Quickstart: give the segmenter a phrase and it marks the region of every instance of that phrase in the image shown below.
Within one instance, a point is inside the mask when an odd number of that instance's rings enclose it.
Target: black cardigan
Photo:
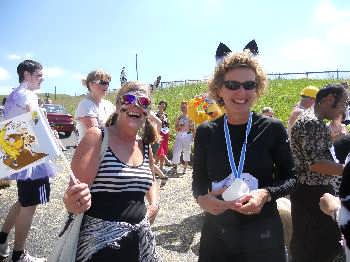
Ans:
[[[287,133],[282,123],[278,120],[253,113],[253,121],[247,144],[246,158],[243,172],[247,172],[256,177],[259,181],[259,188],[265,188],[270,192],[273,203],[278,198],[287,195],[294,188],[296,181],[294,170],[294,164],[291,152]],[[194,159],[192,189],[194,197],[207,194],[211,187],[211,182],[222,180],[230,174],[231,170],[227,154],[224,132],[223,116],[214,121],[205,123],[197,128],[194,144]],[[230,132],[232,144],[235,143],[235,136]],[[236,154],[234,154],[235,160],[237,159]],[[240,141],[240,146],[244,141]],[[238,146],[232,146],[233,148]]]

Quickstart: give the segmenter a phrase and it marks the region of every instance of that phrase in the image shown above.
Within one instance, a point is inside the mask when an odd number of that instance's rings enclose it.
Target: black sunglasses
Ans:
[[[109,87],[109,81],[101,80],[96,80],[92,81],[93,83],[106,86],[107,84]]]
[[[256,88],[257,88],[257,83],[255,81],[251,81],[241,82],[230,80],[226,80],[228,81],[224,81],[224,86],[229,89],[232,90],[236,90],[240,89],[241,85],[245,90],[252,90]]]

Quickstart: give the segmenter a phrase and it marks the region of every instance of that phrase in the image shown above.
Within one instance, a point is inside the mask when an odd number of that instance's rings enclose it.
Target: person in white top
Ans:
[[[304,111],[308,109],[312,109],[313,106],[315,102],[316,96],[318,92],[319,88],[312,86],[308,86],[301,90],[300,97],[301,97],[299,102],[293,109],[288,120],[288,133],[290,136],[291,129],[300,114],[304,112]]]
[[[8,241],[8,236],[12,228],[15,227],[15,237],[11,262],[22,262],[24,261],[31,262],[47,261],[44,259],[30,256],[24,249],[26,240],[30,229],[35,211],[38,204],[44,204],[49,202],[50,194],[50,186],[49,177],[54,176],[54,171],[49,163],[44,163],[37,166],[26,169],[12,175],[11,179],[17,179],[18,199],[10,209],[0,231],[0,261],[9,256],[10,252]],[[38,98],[34,91],[39,89],[43,80],[42,65],[36,61],[30,60],[25,60],[18,65],[17,70],[20,84],[19,87],[15,88],[7,98],[4,109],[4,117],[7,119],[20,115],[27,112],[34,111],[39,109],[38,102]]]
[[[107,73],[101,70],[94,70],[88,74],[87,78],[83,80],[83,84],[87,87],[89,92],[87,96],[79,103],[75,113],[75,117],[77,121],[77,129],[79,133],[79,143],[86,132],[88,128],[95,127],[104,127],[106,122],[110,116],[114,113],[115,107],[112,103],[107,100],[103,99],[108,91],[109,84],[111,80],[111,76]]]
[[[172,157],[173,168],[168,172],[172,173],[177,174],[177,166],[180,162],[181,153],[183,152],[184,168],[182,174],[185,174],[188,164],[189,160],[190,162],[191,146],[194,135],[194,125],[192,121],[188,117],[187,109],[188,103],[187,101],[182,101],[180,105],[180,109],[182,113],[177,119],[175,126],[176,132],[176,136],[173,148],[173,159]]]

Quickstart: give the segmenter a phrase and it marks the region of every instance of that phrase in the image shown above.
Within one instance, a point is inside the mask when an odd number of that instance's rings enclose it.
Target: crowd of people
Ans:
[[[349,192],[348,179],[350,167],[347,160],[350,149],[350,137],[344,122],[349,101],[347,86],[341,83],[332,83],[320,88],[308,85],[300,92],[300,101],[291,111],[287,127],[279,120],[271,107],[267,104],[259,114],[253,111],[254,106],[268,88],[267,77],[254,52],[247,49],[234,53],[229,50],[219,59],[206,93],[197,95],[192,99],[180,102],[180,113],[175,122],[170,123],[167,111],[168,103],[164,99],[158,102],[158,112],[152,112],[152,93],[160,81],[160,75],[153,87],[139,82],[127,81],[124,66],[120,76],[121,86],[116,95],[114,104],[105,99],[111,80],[111,75],[102,70],[91,71],[83,81],[88,93],[77,107],[75,115],[79,137],[79,144],[75,150],[71,163],[73,175],[62,200],[68,212],[75,215],[83,214],[74,261],[163,261],[156,251],[156,239],[151,228],[159,210],[161,200],[156,176],[160,177],[162,181],[179,172],[179,164],[183,163],[181,174],[186,174],[192,161],[192,191],[195,200],[204,212],[204,221],[201,232],[199,252],[199,261],[240,261],[244,262],[263,261],[327,262],[344,261],[350,240],[349,227]],[[12,175],[10,179],[17,180],[18,198],[9,211],[0,230],[0,261],[11,255],[7,237],[15,227],[15,239],[10,261],[47,261],[32,256],[24,249],[37,205],[50,202],[50,180],[55,174],[51,164],[42,164]],[[25,60],[16,67],[20,85],[8,96],[3,109],[5,119],[38,109],[38,98],[35,92],[43,82],[42,65],[34,60]],[[291,242],[284,232],[287,222],[282,217],[279,204],[282,198],[289,203],[286,219],[290,222]],[[175,126],[175,140],[170,161],[168,148],[171,124]],[[166,164],[173,166],[167,173],[165,169]]]

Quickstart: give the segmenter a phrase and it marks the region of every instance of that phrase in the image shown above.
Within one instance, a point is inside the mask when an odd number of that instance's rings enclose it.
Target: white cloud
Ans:
[[[81,80],[85,78],[86,76],[80,73],[74,73],[73,75],[72,73],[72,78],[77,80]]]
[[[301,59],[314,60],[314,59],[318,60],[318,59],[321,55],[323,60],[325,56],[329,56],[329,51],[327,47],[320,39],[316,38],[302,38],[289,43],[281,49],[281,53],[289,60],[295,61],[299,61]]]
[[[64,70],[62,68],[58,67],[44,67],[43,70],[44,77],[50,78],[54,78],[63,76],[64,74]]]
[[[350,9],[344,9],[337,8],[330,0],[324,0],[319,3],[311,14],[309,24],[305,23],[305,28],[309,28],[310,32],[307,36],[294,37],[286,40],[286,43],[280,44],[281,48],[270,53],[266,52],[260,57],[263,57],[270,72],[300,72],[311,71],[334,70],[338,68],[343,68],[349,66],[349,61],[345,57],[345,53],[349,46],[350,42]]]
[[[33,59],[34,55],[33,57],[33,54],[28,52],[29,53],[26,53],[23,55],[12,53],[13,54],[8,54],[7,57],[9,60],[20,60],[29,59]]]
[[[318,38],[314,37],[305,38],[295,39],[294,41],[290,41],[284,46],[275,53],[270,55],[266,54],[263,57],[267,64],[267,68],[272,72],[298,72],[313,71],[326,70],[331,69],[336,67],[335,58],[332,54],[332,50],[327,43]]]
[[[7,70],[1,67],[0,68],[0,80],[6,80],[10,78],[10,75]]]
[[[342,21],[350,19],[350,10],[342,10],[338,9],[333,5],[331,1],[327,0],[323,0],[325,1],[320,2],[315,11],[313,17],[315,22],[319,22],[329,24],[338,24]]]
[[[349,35],[350,29],[350,22],[346,23],[338,24],[338,25],[331,28],[329,30],[326,35],[327,39],[329,39],[329,41],[333,41],[335,44],[346,45],[350,44],[350,33]]]
[[[14,87],[10,86],[0,86],[0,94],[3,95],[9,95],[12,91]]]
[[[25,59],[33,59],[33,57],[34,57],[32,53],[26,53],[24,56]]]
[[[342,45],[346,44],[350,44],[350,34],[349,36],[350,28],[350,9],[338,9],[333,5],[331,1],[325,0],[320,3],[317,7],[313,15],[313,19],[312,21],[316,27],[321,28],[324,33],[326,40],[331,41],[336,44],[340,44]]]
[[[20,60],[21,58],[21,56],[17,54],[10,54],[6,57],[8,57],[8,59],[13,60]]]

